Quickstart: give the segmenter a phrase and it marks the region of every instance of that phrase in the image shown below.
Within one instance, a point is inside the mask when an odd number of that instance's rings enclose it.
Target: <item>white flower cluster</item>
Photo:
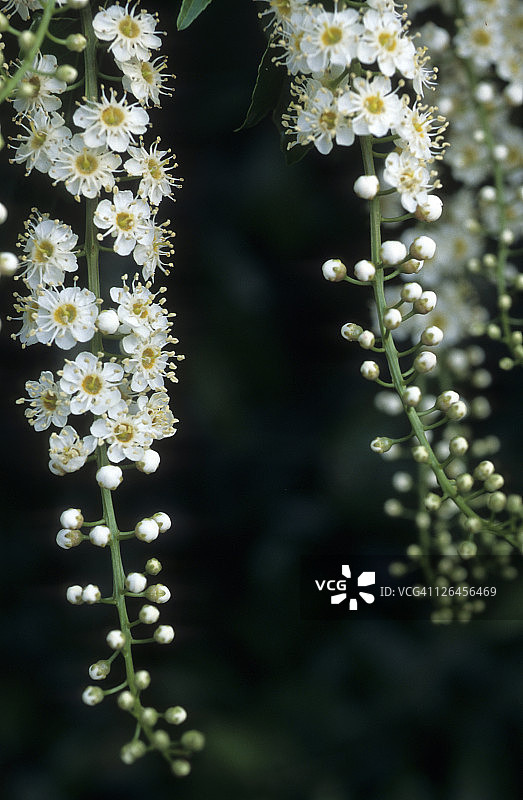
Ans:
[[[94,32],[102,42],[106,42],[124,76],[124,85],[138,100],[130,105],[125,96],[103,91],[100,100],[82,98],[71,120],[83,132],[72,132],[59,112],[66,83],[56,78],[56,56],[38,54],[34,62],[33,93],[13,101],[23,131],[14,142],[14,162],[47,174],[74,195],[97,200],[92,220],[100,240],[109,236],[113,251],[120,256],[132,256],[141,268],[145,284],[135,276],[129,287],[124,274],[121,285],[110,288],[111,307],[100,308],[102,301],[92,290],[78,286],[76,275],[85,250],[68,224],[34,208],[21,241],[20,276],[29,293],[16,296],[15,310],[20,314],[21,327],[17,334],[23,347],[38,343],[56,346],[64,352],[83,346],[55,375],[43,370],[38,380],[27,381],[26,416],[36,430],[59,429],[51,434],[49,469],[58,476],[81,469],[98,444],[106,443],[109,460],[115,465],[128,458],[146,473],[154,472],[160,462],[152,443],[176,433],[164,380],[175,380],[176,356],[171,347],[178,342],[171,334],[171,316],[164,308],[163,289],[151,290],[156,268],[166,272],[166,260],[172,253],[169,230],[156,220],[159,204],[180,183],[170,174],[174,166],[169,150],[161,149],[158,137],[149,146],[142,138],[150,124],[147,108],[164,90],[162,73],[149,58],[161,44],[154,17],[136,7],[114,5],[98,12],[93,21]],[[117,191],[116,182],[122,168],[137,185],[136,191]],[[70,422],[88,414],[93,418],[82,436]],[[137,68],[142,78],[125,82],[125,77]],[[112,191],[110,198],[101,196],[104,191]],[[74,285],[65,285],[72,275]]]
[[[385,159],[384,181],[399,192],[404,210],[411,212],[426,206],[431,191],[439,185],[435,180],[436,172],[428,167],[438,156],[443,146],[444,118],[434,115],[435,109],[421,103],[424,87],[434,82],[433,70],[427,67],[425,49],[415,47],[404,15],[397,12],[394,2],[371,0],[358,11],[349,9],[326,11],[321,4],[308,5],[300,0],[292,0],[284,4],[271,4],[277,21],[273,31],[273,46],[285,49],[279,59],[296,78],[293,92],[296,98],[283,121],[288,133],[295,138],[290,146],[313,144],[320,153],[328,154],[335,144],[351,146],[356,136],[394,137],[396,148]],[[411,85],[414,100],[407,92],[400,96],[399,91],[407,82]],[[362,66],[358,75],[354,70],[357,62]]]

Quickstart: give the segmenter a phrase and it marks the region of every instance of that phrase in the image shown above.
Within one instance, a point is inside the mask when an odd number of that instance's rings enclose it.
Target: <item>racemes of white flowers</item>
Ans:
[[[125,256],[130,254],[138,243],[146,245],[152,243],[154,233],[151,218],[151,209],[147,202],[140,198],[135,198],[132,192],[128,190],[114,193],[112,202],[107,199],[101,200],[95,211],[94,222],[99,229],[105,230],[105,234],[98,234],[101,240],[107,235],[111,235],[114,239],[113,249],[118,255]]]
[[[125,62],[135,58],[145,61],[149,58],[151,50],[157,50],[162,44],[160,37],[156,31],[156,20],[154,16],[144,11],[137,13],[135,4],[131,9],[129,2],[125,7],[114,5],[98,12],[93,19],[93,28],[98,39],[109,43],[109,49],[117,61]]]

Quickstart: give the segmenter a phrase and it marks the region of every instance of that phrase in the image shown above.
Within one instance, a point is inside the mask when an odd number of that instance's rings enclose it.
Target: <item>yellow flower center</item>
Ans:
[[[70,324],[74,321],[77,316],[77,308],[72,304],[66,303],[62,305],[57,307],[54,312],[54,318],[55,322],[62,325],[66,325]]]
[[[101,115],[101,119],[104,124],[109,127],[117,127],[122,124],[125,118],[125,114],[121,107],[117,106],[109,106],[104,109]]]
[[[86,375],[82,382],[82,388],[87,394],[94,395],[98,394],[101,390],[104,384],[98,374],[89,374],[91,375]]]
[[[332,46],[338,44],[342,39],[343,33],[341,28],[337,26],[331,26],[325,28],[322,34],[321,39],[322,44],[326,47]]]
[[[51,390],[48,390],[41,395],[41,402],[44,409],[49,412],[55,410],[58,402],[58,398],[56,393]]]
[[[134,219],[133,215],[127,212],[119,212],[116,217],[116,224],[121,230],[126,232],[132,230],[134,223]]]
[[[148,62],[142,62],[141,67],[141,74],[146,83],[150,84],[154,84],[154,72],[151,66]]]
[[[477,29],[472,33],[472,38],[475,44],[479,46],[488,46],[491,42],[491,38],[490,34],[487,30],[481,29]]]
[[[34,251],[33,260],[37,262],[45,262],[53,255],[54,251],[54,245],[48,240],[41,240],[36,246]]]
[[[393,51],[397,45],[397,41],[395,33],[389,33],[385,31],[379,34],[378,39],[380,46],[389,51]]]
[[[270,0],[270,5],[274,8],[279,12],[280,16],[284,18],[289,18],[291,13],[291,5],[290,0]]]
[[[152,347],[148,347],[143,350],[141,360],[143,368],[149,370],[153,367],[158,357],[159,353],[157,349]]]
[[[365,108],[372,114],[380,114],[384,112],[385,106],[382,98],[379,95],[370,96],[364,99],[364,104]]]
[[[92,153],[88,153],[85,148],[75,161],[75,166],[78,172],[82,174],[89,175],[95,172],[98,168],[98,160]]]
[[[119,22],[118,29],[122,36],[129,39],[134,39],[138,37],[140,33],[140,27],[138,24],[131,16],[128,15]]]
[[[321,126],[330,130],[334,130],[336,127],[337,114],[333,111],[330,110],[322,112],[321,116],[319,121]]]
[[[114,427],[115,438],[120,442],[125,443],[130,442],[133,438],[134,433],[134,429],[132,425],[128,423],[120,423]]]
[[[140,302],[142,301],[138,301],[133,304],[132,309],[134,315],[138,317],[146,318],[148,315],[148,308],[147,310],[148,303]]]
[[[162,165],[158,160],[154,158],[150,158],[148,161],[148,169],[151,175],[154,180],[161,180],[163,174]]]
[[[47,138],[47,133],[42,130],[38,131],[33,131],[33,134],[31,138],[31,144],[34,149],[38,149],[42,147],[45,143]]]

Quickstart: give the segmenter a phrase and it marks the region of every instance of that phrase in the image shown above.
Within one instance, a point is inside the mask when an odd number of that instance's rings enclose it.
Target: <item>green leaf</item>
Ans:
[[[177,20],[177,26],[178,30],[186,29],[205,9],[213,0],[183,0],[182,5]]]
[[[255,126],[278,105],[283,83],[286,75],[284,70],[275,65],[272,59],[272,48],[269,43],[259,65],[256,83],[251,98],[251,102],[244,121],[237,131]]]

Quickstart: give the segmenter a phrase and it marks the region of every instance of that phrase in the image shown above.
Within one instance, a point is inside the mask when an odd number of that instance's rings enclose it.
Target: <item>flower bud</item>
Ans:
[[[151,558],[146,562],[145,569],[146,573],[150,575],[156,575],[160,573],[162,569],[162,565],[160,561],[156,558]]]
[[[396,308],[389,308],[384,314],[383,318],[384,326],[389,330],[393,330],[397,329],[400,325],[403,319],[402,315],[400,310]]]
[[[415,211],[415,216],[418,220],[430,223],[436,221],[441,217],[443,204],[440,198],[435,195],[428,195],[426,199],[418,205]]]
[[[18,42],[20,49],[23,53],[27,53],[33,46],[35,44],[36,38],[35,34],[31,30],[22,31],[18,37]]]
[[[89,667],[89,676],[94,680],[103,680],[108,676],[110,672],[111,666],[109,662],[105,660],[101,660],[96,662]]]
[[[204,748],[205,744],[205,738],[203,734],[199,731],[195,730],[189,730],[184,733],[181,738],[181,742],[182,746],[192,751],[200,751]]]
[[[89,584],[85,586],[82,592],[82,601],[87,604],[95,604],[101,600],[101,594],[100,590],[98,586],[93,584]]]
[[[385,265],[395,265],[404,260],[408,252],[407,251],[405,246],[402,242],[394,240],[389,240],[382,243],[380,250],[380,256],[381,262]]]
[[[130,691],[126,690],[119,694],[117,701],[118,706],[123,710],[129,711],[133,709],[135,704],[135,699],[133,695]]]
[[[363,199],[369,200],[374,198],[380,189],[379,179],[374,175],[361,175],[356,180],[353,186],[355,194],[359,197]]]
[[[342,337],[351,342],[357,341],[363,330],[361,326],[351,322],[349,323],[345,323],[341,328],[341,333]]]
[[[56,71],[55,77],[59,80],[63,81],[68,84],[72,84],[77,80],[78,76],[78,71],[71,65],[67,64],[63,64],[58,67]]]
[[[360,372],[365,379],[373,381],[379,377],[380,372],[378,364],[376,362],[369,360],[363,362],[360,368]]]
[[[169,625],[160,625],[156,629],[153,634],[155,641],[161,644],[169,644],[174,640],[175,634],[173,627]]]
[[[418,283],[413,281],[405,284],[401,290],[401,299],[406,302],[413,303],[421,297],[423,291],[422,286]]]
[[[106,637],[106,641],[109,647],[114,650],[120,650],[124,647],[125,643],[125,636],[121,630],[116,629],[109,632]]]
[[[120,323],[117,313],[114,309],[105,309],[100,312],[96,320],[96,326],[101,333],[107,335],[115,334],[118,330]]]
[[[159,527],[160,534],[161,533],[165,532],[170,529],[172,524],[169,516],[164,512],[156,512],[152,517],[153,521],[154,519]]]
[[[373,332],[369,330],[364,330],[358,337],[358,342],[362,349],[370,349],[374,346],[375,342],[375,336]]]
[[[446,390],[439,395],[436,402],[436,405],[438,409],[445,412],[449,409],[451,405],[457,403],[459,400],[459,394],[453,390]]]
[[[376,271],[374,264],[370,261],[364,259],[357,262],[354,267],[354,273],[356,278],[361,281],[365,282],[369,282],[374,279]]]
[[[99,486],[104,489],[115,490],[121,483],[123,479],[123,474],[120,467],[113,465],[107,465],[100,467],[96,473],[96,480]]]
[[[140,610],[139,615],[139,619],[142,623],[147,624],[153,624],[157,622],[159,618],[160,614],[159,609],[155,606],[150,605],[146,604]]]
[[[63,528],[76,529],[80,529],[84,522],[84,518],[80,509],[73,508],[69,508],[63,512],[60,517],[60,522]]]
[[[132,593],[142,593],[145,589],[147,585],[147,578],[142,573],[132,572],[126,576],[125,585],[128,591]]]
[[[89,686],[83,691],[82,696],[82,700],[86,705],[93,706],[98,704],[103,701],[104,697],[104,692],[100,687],[94,686]]]
[[[425,314],[429,313],[435,309],[437,302],[437,296],[435,292],[430,290],[428,291],[423,291],[419,299],[414,302],[414,310],[421,314]]]
[[[421,389],[417,386],[409,386],[403,394],[403,401],[406,406],[411,407],[416,407],[419,403],[421,401],[422,395]]]
[[[411,244],[409,249],[409,253],[413,258],[424,261],[434,257],[436,250],[436,242],[430,237],[422,235],[417,237]]]
[[[443,331],[439,327],[434,325],[426,328],[422,333],[421,337],[421,341],[424,345],[429,346],[436,346],[440,344],[444,336]]]
[[[145,451],[141,460],[136,462],[136,466],[142,473],[147,474],[152,474],[157,470],[160,463],[160,457],[158,453],[151,449]]]
[[[178,725],[182,723],[186,720],[187,716],[187,712],[184,708],[179,706],[167,708],[164,715],[165,720],[170,724]]]
[[[373,452],[377,453],[382,454],[389,451],[393,443],[391,439],[387,437],[377,437],[371,441],[370,447]]]
[[[462,401],[458,401],[450,406],[447,411],[447,415],[449,419],[454,421],[458,421],[464,418],[467,414],[467,408],[466,404]]]
[[[66,594],[66,598],[68,602],[72,604],[79,605],[83,603],[82,595],[83,591],[82,587],[79,585],[74,585],[67,588]]]
[[[172,762],[171,767],[173,774],[177,777],[184,777],[191,773],[191,766],[190,762],[185,759],[176,759]]]
[[[70,549],[79,545],[83,541],[83,536],[80,531],[67,528],[64,528],[59,531],[56,536],[56,544],[63,549]]]
[[[435,354],[429,351],[422,351],[414,360],[413,364],[416,371],[420,373],[425,374],[430,372],[436,367],[437,363],[437,358]]]
[[[340,282],[346,277],[347,273],[346,267],[340,259],[328,259],[322,266],[323,277],[330,282]]]
[[[87,45],[87,39],[80,32],[75,34],[71,34],[67,37],[65,41],[65,45],[69,51],[81,53]]]
[[[97,525],[92,528],[89,533],[89,539],[92,544],[99,547],[105,547],[108,543],[111,537],[111,532],[108,526],[102,525]]]
[[[150,673],[146,670],[141,670],[136,672],[135,676],[135,680],[136,686],[139,690],[147,689],[151,682],[151,678]]]
[[[0,275],[11,277],[18,269],[20,265],[18,259],[14,253],[8,252],[0,252]]]
[[[161,584],[156,584],[148,587],[145,592],[146,598],[152,602],[161,604],[168,602],[171,596],[171,592],[165,585]]]
[[[160,531],[159,526],[155,519],[151,518],[146,518],[138,522],[134,530],[136,538],[143,542],[149,543],[155,540],[158,536]]]

